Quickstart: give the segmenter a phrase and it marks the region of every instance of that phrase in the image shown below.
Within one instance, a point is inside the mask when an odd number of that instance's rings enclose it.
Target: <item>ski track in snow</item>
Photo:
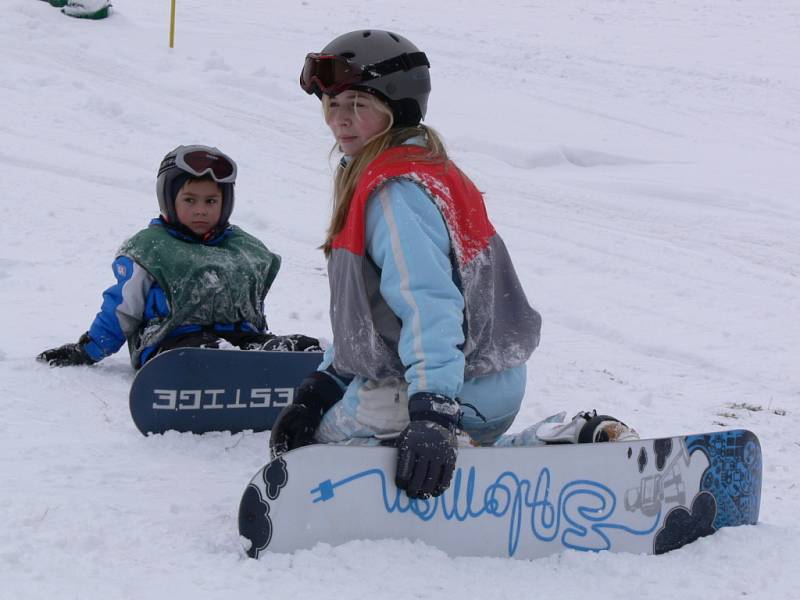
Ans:
[[[616,599],[635,590],[638,598],[791,598],[800,586],[800,575],[789,565],[798,552],[800,389],[800,218],[796,173],[800,155],[800,10],[795,2],[626,2],[496,3],[402,1],[366,7],[352,0],[269,3],[178,3],[176,49],[167,49],[168,3],[117,1],[112,18],[96,23],[67,18],[43,1],[7,0],[0,28],[0,193],[4,199],[0,259],[0,442],[5,464],[0,492],[0,579],[7,598],[218,598],[250,594],[330,598],[547,597]],[[594,408],[620,417],[649,437],[736,427],[753,429],[762,441],[765,467],[760,525],[725,530],[662,557],[567,552],[537,561],[453,558],[413,540],[359,541],[249,561],[241,549],[235,522],[242,490],[267,457],[267,434],[140,436],[130,418],[126,399],[133,376],[124,351],[92,368],[48,369],[32,360],[43,349],[78,339],[98,309],[116,247],[155,216],[154,177],[161,155],[179,143],[210,142],[236,157],[240,167],[234,220],[284,257],[282,270],[267,300],[270,326],[279,333],[303,332],[330,339],[325,262],[318,249],[330,207],[331,144],[317,101],[296,86],[301,59],[341,32],[364,27],[393,28],[418,43],[431,57],[434,87],[427,120],[443,134],[452,154],[486,194],[488,211],[507,244],[530,298],[544,316],[542,344],[529,363],[529,391],[515,430],[558,411]]]

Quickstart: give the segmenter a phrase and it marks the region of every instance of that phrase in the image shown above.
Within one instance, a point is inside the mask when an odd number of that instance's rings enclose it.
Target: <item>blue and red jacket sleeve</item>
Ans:
[[[409,385],[408,393],[427,392],[442,394],[455,399],[463,384],[465,361],[461,348],[464,342],[463,321],[464,299],[454,280],[449,235],[442,216],[432,200],[420,186],[409,180],[392,180],[373,191],[367,204],[365,233],[366,251],[381,272],[380,293],[402,324],[398,348],[400,358],[406,369],[405,378]]]

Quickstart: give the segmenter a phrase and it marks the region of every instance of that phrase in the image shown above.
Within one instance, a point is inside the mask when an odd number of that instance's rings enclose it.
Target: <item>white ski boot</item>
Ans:
[[[613,442],[622,442],[640,439],[636,431],[614,417],[603,415],[598,415],[596,411],[579,413],[569,421],[565,422],[566,412],[561,412],[525,429],[519,433],[502,435],[494,446],[539,446],[547,444],[582,443]]]

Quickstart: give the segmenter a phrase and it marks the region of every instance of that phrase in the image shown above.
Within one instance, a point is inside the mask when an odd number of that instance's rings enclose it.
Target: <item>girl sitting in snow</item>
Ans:
[[[235,161],[215,148],[198,145],[180,146],[166,155],[158,169],[157,194],[161,215],[150,222],[149,226],[123,243],[112,266],[117,282],[105,291],[102,307],[88,331],[75,343],[44,351],[37,358],[54,366],[93,364],[114,353],[127,341],[133,367],[138,368],[158,352],[173,348],[195,346],[218,347],[220,338],[245,349],[290,350],[320,350],[318,340],[301,335],[275,336],[266,332],[264,299],[280,267],[280,257],[270,252],[262,242],[228,222],[234,206]]]
[[[334,206],[324,250],[328,260],[333,341],[319,370],[305,379],[293,404],[284,409],[272,429],[270,444],[273,456],[309,443],[392,443],[398,450],[396,485],[411,497],[439,496],[450,484],[459,443],[511,445],[632,439],[637,434],[615,419],[583,412],[565,424],[563,412],[514,436],[503,435],[520,409],[526,386],[526,361],[539,343],[541,318],[529,305],[504,244],[489,220],[480,191],[448,158],[439,135],[422,123],[430,90],[429,65],[426,55],[404,37],[385,31],[355,31],[336,38],[318,54],[308,54],[300,79],[302,89],[322,99],[324,117],[343,156],[336,173]]]

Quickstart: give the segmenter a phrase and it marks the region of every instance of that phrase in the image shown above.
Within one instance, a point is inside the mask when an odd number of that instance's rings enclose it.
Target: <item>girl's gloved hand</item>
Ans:
[[[443,395],[421,392],[413,395],[409,400],[409,413],[411,421],[397,441],[398,456],[395,482],[398,488],[405,490],[409,497],[422,499],[440,495],[449,487],[457,457],[457,445],[456,430],[460,415],[459,406],[454,400]]]
[[[283,408],[272,427],[269,443],[272,459],[290,450],[313,443],[315,432],[326,412],[342,398],[343,391],[333,379],[322,371],[316,371],[306,378],[301,385],[292,403]]]

